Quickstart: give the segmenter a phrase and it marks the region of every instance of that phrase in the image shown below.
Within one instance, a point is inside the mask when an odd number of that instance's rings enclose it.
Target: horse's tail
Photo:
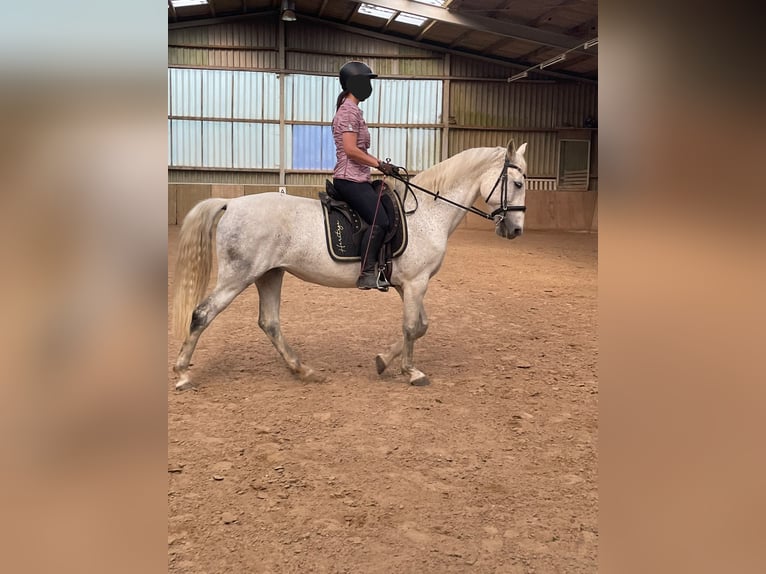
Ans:
[[[211,273],[213,260],[212,239],[213,232],[217,219],[227,207],[228,199],[212,198],[203,201],[195,205],[184,219],[179,238],[178,252],[174,280],[173,327],[174,334],[183,341],[189,334],[192,314],[199,303],[203,300]]]

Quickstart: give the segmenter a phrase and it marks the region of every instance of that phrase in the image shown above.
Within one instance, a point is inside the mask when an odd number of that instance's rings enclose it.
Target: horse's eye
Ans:
[[[519,181],[515,181],[514,184],[516,188],[520,189],[523,185],[523,183]]]

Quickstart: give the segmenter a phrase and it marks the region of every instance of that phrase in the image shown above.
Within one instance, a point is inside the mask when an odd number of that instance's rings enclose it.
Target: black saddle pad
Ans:
[[[326,240],[329,254],[335,261],[348,262],[361,260],[361,240],[364,232],[369,226],[349,205],[340,199],[331,182],[326,180],[326,192],[320,192],[319,197],[323,208]],[[405,251],[407,244],[407,232],[406,221],[401,201],[397,193],[381,180],[377,180],[372,183],[376,191],[383,185],[383,194],[381,198],[381,208],[386,210],[392,226],[386,236],[382,250],[389,254],[391,258],[396,258]],[[379,257],[378,260],[385,260],[389,257]]]

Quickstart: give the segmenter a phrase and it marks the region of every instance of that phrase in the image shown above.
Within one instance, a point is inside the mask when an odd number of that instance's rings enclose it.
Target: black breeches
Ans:
[[[361,250],[363,271],[369,271],[374,269],[376,259],[385,235],[388,231],[390,225],[388,215],[382,203],[378,201],[378,195],[370,182],[360,183],[342,179],[333,179],[333,185],[342,199],[350,205],[370,226],[362,238]]]

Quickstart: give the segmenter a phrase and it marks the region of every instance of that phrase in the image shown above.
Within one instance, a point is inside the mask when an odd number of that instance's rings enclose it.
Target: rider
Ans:
[[[333,185],[339,194],[370,226],[365,232],[361,242],[362,256],[361,272],[356,284],[359,289],[374,289],[386,290],[390,285],[383,274],[375,273],[375,263],[385,235],[389,228],[389,219],[385,210],[380,204],[378,195],[371,184],[371,167],[375,167],[386,175],[392,175],[395,167],[387,162],[383,162],[366,152],[370,145],[370,137],[367,125],[358,106],[359,102],[366,100],[372,93],[371,78],[377,77],[368,66],[361,62],[351,60],[340,69],[339,75],[342,91],[337,99],[336,110],[332,125],[337,161],[333,176]]]

